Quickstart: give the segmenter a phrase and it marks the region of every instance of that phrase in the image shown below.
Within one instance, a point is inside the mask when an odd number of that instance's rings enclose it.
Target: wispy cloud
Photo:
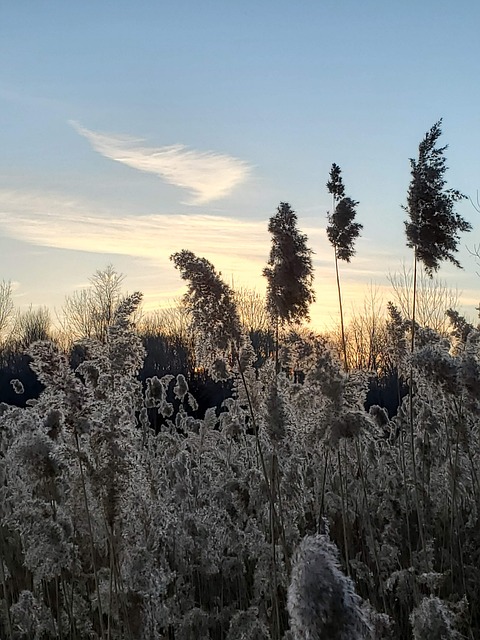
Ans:
[[[161,300],[170,300],[184,291],[184,285],[168,258],[171,254],[182,249],[189,249],[211,261],[229,284],[233,280],[235,285],[253,287],[262,290],[265,286],[265,280],[261,275],[269,253],[271,240],[266,221],[241,220],[233,217],[194,214],[188,215],[166,214],[120,216],[114,211],[85,200],[70,198],[56,193],[4,190],[0,190],[0,234],[38,246],[93,253],[99,256],[113,255],[130,257],[127,274],[135,274],[133,288],[142,289],[152,309]],[[311,222],[301,229],[308,235],[309,243],[315,250],[314,261],[316,273],[317,302],[312,308],[312,320],[319,326],[325,323],[335,324],[338,319],[338,306],[332,274],[331,249],[325,236],[325,231]],[[365,284],[382,276],[383,272],[375,259],[356,257],[356,268],[344,284],[345,309],[348,315],[350,303],[363,298]]]
[[[229,278],[234,273],[245,283],[259,278],[269,249],[269,238],[265,221],[245,221],[224,216],[160,214],[150,215],[118,216],[115,212],[99,208],[89,202],[69,198],[56,194],[0,190],[0,229],[4,235],[35,245],[103,254],[117,254],[145,260],[159,268],[166,267],[174,273],[168,258],[173,252],[186,248],[206,257]]]
[[[115,211],[83,199],[72,198],[56,193],[0,189],[0,229],[5,235],[34,245],[102,254],[124,255],[153,262],[157,266],[165,266],[172,252],[185,248],[208,258],[228,277],[231,273],[245,282],[251,280],[262,281],[261,273],[270,252],[271,238],[267,230],[267,220],[243,220],[233,217],[198,214],[181,215],[177,214],[120,215]],[[325,230],[310,221],[302,227],[315,251],[313,258],[318,280],[331,276],[331,248],[326,238]],[[376,280],[384,271],[371,256],[357,256],[353,267],[344,267],[343,271],[352,279],[365,281]]]
[[[203,152],[191,149],[181,144],[159,147],[147,147],[142,139],[119,135],[106,134],[89,130],[74,122],[70,122],[78,133],[86,138],[97,152],[106,157],[141,171],[155,174],[167,182],[190,191],[193,197],[189,204],[203,204],[227,196],[232,190],[246,179],[250,172],[250,167],[246,162],[231,156],[210,151]]]

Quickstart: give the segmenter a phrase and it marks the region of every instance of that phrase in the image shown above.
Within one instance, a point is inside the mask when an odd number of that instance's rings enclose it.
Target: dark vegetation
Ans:
[[[199,403],[201,416],[210,406],[220,406],[227,395],[231,395],[230,385],[216,383],[204,368],[196,369],[192,338],[164,334],[161,327],[157,327],[153,330],[147,326],[137,328],[145,350],[145,359],[138,375],[142,383],[154,376],[174,375],[181,374],[185,376]],[[24,407],[29,399],[36,399],[44,388],[31,368],[31,357],[14,340],[4,346],[0,355],[0,402]],[[382,367],[369,366],[369,389],[365,404],[366,411],[373,404],[379,404],[386,408],[391,418],[396,414],[399,403],[399,384],[400,386],[400,398],[406,394],[406,383],[394,365],[385,371]],[[247,330],[255,355],[254,367],[257,369],[264,365],[269,357],[275,357],[275,330]],[[84,359],[86,351],[80,341],[67,350],[71,369],[75,371]],[[22,383],[24,390],[22,395],[16,394],[10,382],[16,378]],[[337,340],[335,335],[326,338],[334,352],[337,348]],[[386,353],[371,353],[377,363],[385,359]],[[56,341],[54,329],[47,338]],[[255,292],[244,291],[244,294],[255,296]],[[356,348],[351,343],[350,351]],[[381,348],[388,349],[385,343]],[[359,359],[365,354],[358,354]]]

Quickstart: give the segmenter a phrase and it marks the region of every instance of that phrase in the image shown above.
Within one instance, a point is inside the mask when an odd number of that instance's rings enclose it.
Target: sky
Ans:
[[[288,202],[297,213],[299,229],[306,234],[313,253],[317,299],[311,310],[313,327],[320,328],[338,321],[333,253],[325,232],[331,200],[325,185],[333,161],[341,167],[347,195],[359,202],[357,218],[364,228],[351,264],[340,264],[345,310],[351,316],[373,285],[386,300],[390,299],[388,276],[412,261],[411,251],[406,248],[403,210],[410,177],[409,158],[416,156],[420,140],[437,119],[443,118],[441,144],[447,144],[448,184],[476,200],[480,184],[480,87],[478,81],[480,5],[476,0],[297,0],[190,0],[133,2],[125,0],[5,0],[0,6],[0,279],[13,282],[16,307],[46,305],[60,313],[66,296],[88,285],[91,274],[111,264],[125,276],[126,291],[143,291],[146,311],[169,306],[185,289],[168,256],[186,248],[212,261],[228,283],[265,291],[263,272],[271,246],[267,225],[280,202]],[[465,270],[443,265],[439,277],[461,292],[462,311],[475,318],[480,266],[470,253],[479,242],[480,215],[467,199],[456,208],[473,226],[473,231],[462,237],[458,256]]]

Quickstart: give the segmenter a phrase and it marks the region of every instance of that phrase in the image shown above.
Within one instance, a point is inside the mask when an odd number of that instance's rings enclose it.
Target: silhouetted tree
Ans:
[[[355,252],[354,243],[364,225],[354,222],[356,211],[356,207],[359,203],[348,197],[344,197],[338,202],[333,213],[328,216],[329,225],[327,227],[327,235],[335,251],[337,259],[343,260],[349,263]]]
[[[410,159],[412,177],[407,196],[407,205],[403,207],[410,217],[405,223],[407,246],[414,249],[413,299],[412,308],[412,327],[411,348],[413,352],[415,336],[415,318],[417,275],[417,265],[420,261],[429,275],[438,270],[442,261],[446,260],[461,268],[459,261],[453,255],[458,250],[459,232],[471,231],[471,225],[454,210],[455,203],[466,197],[458,190],[445,188],[446,182],[444,176],[447,168],[445,154],[448,145],[438,148],[437,143],[442,132],[441,119],[433,125],[419,145],[418,160]]]
[[[414,249],[413,294],[411,332],[411,353],[415,347],[416,307],[417,293],[417,266],[419,261],[423,264],[428,275],[438,270],[442,261],[448,260],[458,267],[462,267],[454,255],[458,248],[459,232],[471,230],[471,225],[454,211],[454,204],[465,197],[459,190],[445,188],[446,182],[444,176],[447,168],[445,154],[447,146],[440,147],[436,145],[442,132],[441,127],[442,119],[433,125],[419,145],[418,159],[410,159],[412,177],[408,192],[406,209],[409,218],[405,223],[407,246]],[[409,405],[410,439],[415,500],[421,543],[425,550],[424,525],[417,483],[413,391],[414,382],[413,375],[413,365],[411,365],[409,380]],[[429,565],[425,553],[425,566]]]
[[[278,326],[286,323],[299,322],[309,318],[309,306],[315,299],[313,284],[312,250],[307,247],[307,236],[297,229],[297,216],[288,203],[281,202],[275,215],[270,218],[268,228],[272,236],[272,245],[268,262],[268,266],[264,268],[263,274],[267,279],[267,308],[272,318],[275,322],[276,332],[276,360],[278,369]]]
[[[187,292],[185,296],[185,303],[196,328],[195,337],[195,349],[198,363],[210,370],[213,376],[219,379],[225,379],[229,377],[226,370],[225,356],[229,357],[233,353],[238,354],[239,347],[242,341],[242,330],[239,315],[235,304],[233,290],[224,282],[216,271],[212,263],[188,250],[183,250],[171,255],[171,259],[176,267],[180,272],[182,279],[187,282]]]
[[[438,270],[442,261],[448,260],[458,267],[462,267],[453,254],[458,250],[459,232],[471,231],[471,225],[454,210],[455,203],[466,197],[458,190],[445,188],[446,159],[444,154],[448,146],[436,147],[437,142],[442,132],[441,127],[442,119],[433,125],[419,145],[418,160],[410,159],[412,177],[408,192],[406,210],[410,219],[405,222],[407,245],[415,250],[415,259],[424,264],[428,274]]]
[[[333,162],[330,172],[330,179],[327,183],[327,189],[332,195],[332,213],[328,213],[327,235],[334,249],[337,286],[339,301],[342,338],[345,371],[348,371],[348,363],[344,324],[342,300],[338,264],[338,260],[349,262],[355,253],[354,243],[363,227],[360,223],[354,222],[356,214],[356,208],[359,203],[345,196],[345,190],[341,175],[341,168]]]
[[[315,299],[313,284],[312,250],[306,246],[307,236],[297,230],[297,216],[288,203],[281,202],[276,214],[270,218],[268,229],[272,236],[272,245],[268,262],[268,266],[264,268],[263,274],[267,279],[267,307],[271,316],[279,319],[280,323],[290,323],[309,319],[309,306]]]
[[[327,187],[328,191],[332,194],[335,203],[345,196],[345,189],[341,175],[341,169],[336,163],[332,163],[332,165],[329,176],[330,176],[330,180],[327,183]]]

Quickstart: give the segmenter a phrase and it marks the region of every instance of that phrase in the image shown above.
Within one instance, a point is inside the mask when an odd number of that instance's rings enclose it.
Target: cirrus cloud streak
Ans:
[[[172,252],[188,249],[210,260],[229,283],[264,290],[266,281],[261,274],[267,260],[271,242],[266,220],[241,220],[237,218],[204,214],[180,215],[176,214],[120,215],[109,209],[90,202],[56,193],[0,189],[0,234],[35,246],[92,253],[99,256],[112,255],[125,256],[132,259],[131,267],[135,274],[135,287],[143,290],[153,309],[160,299],[170,300],[184,291],[184,285],[169,259]],[[332,275],[331,253],[324,229],[317,226],[303,227],[309,238],[309,243],[318,253],[313,256],[316,274],[317,303],[312,306],[312,319],[318,326],[324,325],[337,316],[337,297]],[[352,273],[350,282],[344,286],[345,300],[350,302],[362,295],[365,281],[369,282],[377,275],[371,259],[357,260],[356,274]]]
[[[222,198],[230,194],[236,186],[244,182],[250,173],[250,167],[246,162],[232,156],[211,151],[203,152],[191,149],[182,144],[158,147],[145,146],[142,139],[119,135],[108,134],[92,131],[72,121],[71,124],[79,134],[87,139],[95,151],[105,157],[140,171],[155,174],[170,184],[189,190],[193,197],[189,203],[198,205]]]
[[[49,193],[0,190],[0,230],[10,237],[33,245],[101,254],[117,254],[144,260],[157,268],[168,267],[174,273],[168,259],[173,252],[186,248],[205,256],[226,274],[237,274],[244,283],[259,279],[269,247],[269,235],[264,221],[246,221],[224,216],[161,214],[126,216],[119,216],[104,208],[94,207],[88,202]]]

